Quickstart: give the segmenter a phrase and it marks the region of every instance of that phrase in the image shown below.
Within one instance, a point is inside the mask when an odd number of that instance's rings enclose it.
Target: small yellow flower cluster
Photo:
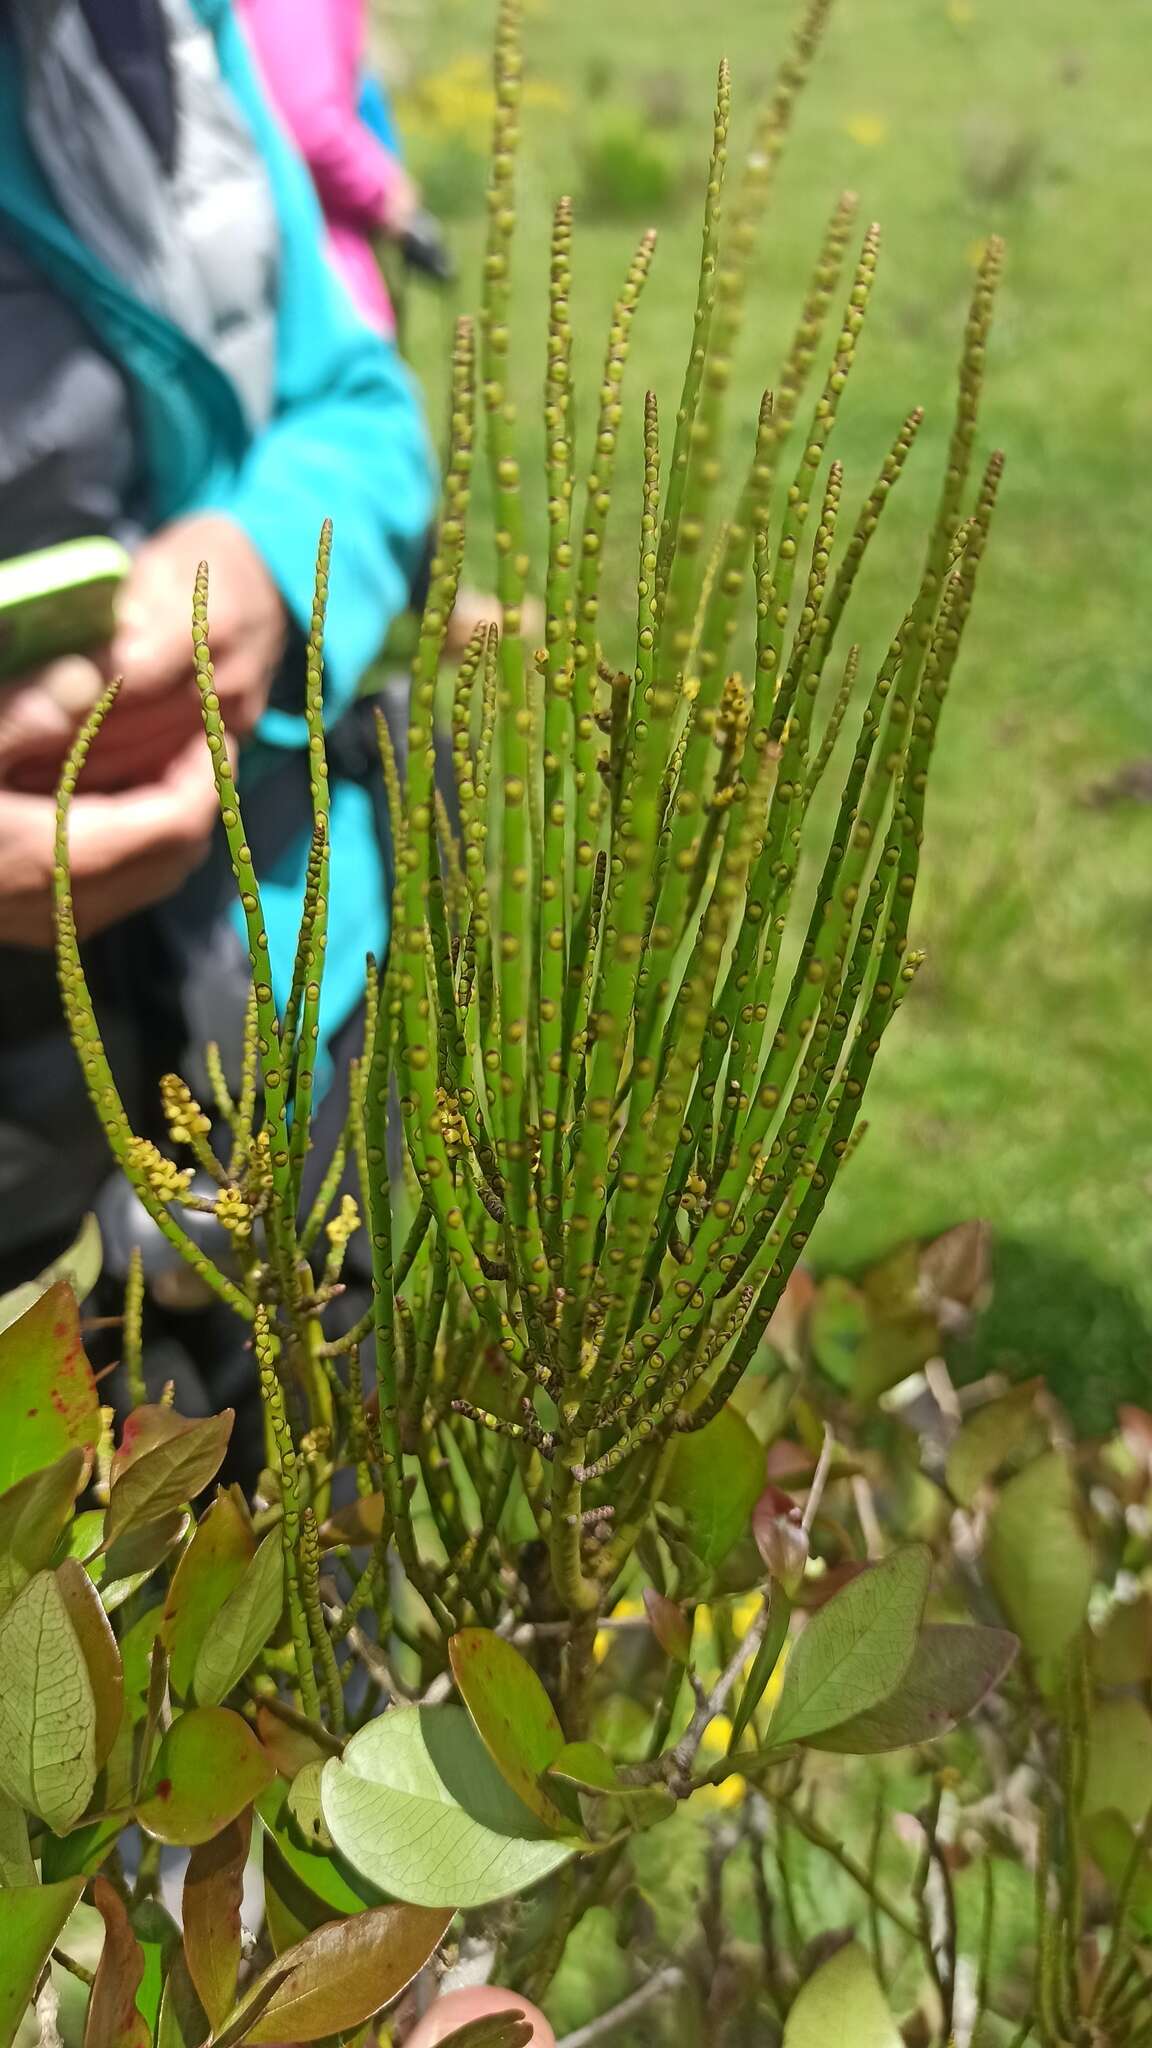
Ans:
[[[401,123],[410,138],[463,138],[478,144],[486,135],[493,119],[494,101],[488,60],[477,53],[465,53],[455,58],[449,65],[420,79],[413,92],[404,99],[399,110]],[[546,81],[527,80],[523,89],[522,106],[564,112],[570,98],[561,88]]]
[[[211,1121],[194,1097],[186,1083],[178,1075],[170,1073],[161,1078],[160,1088],[162,1105],[173,1143],[180,1145],[190,1144],[194,1137],[208,1136],[211,1130]]]
[[[251,1206],[240,1188],[230,1185],[221,1190],[216,1199],[216,1216],[221,1225],[235,1238],[245,1239],[251,1236],[253,1220]]]
[[[339,1213],[329,1220],[326,1226],[326,1235],[334,1252],[342,1253],[351,1238],[360,1227],[361,1218],[357,1203],[351,1195],[346,1193],[342,1198]]]
[[[148,1138],[132,1137],[129,1146],[129,1160],[131,1168],[144,1180],[152,1192],[161,1202],[173,1202],[187,1191],[193,1178],[192,1169],[179,1170]]]

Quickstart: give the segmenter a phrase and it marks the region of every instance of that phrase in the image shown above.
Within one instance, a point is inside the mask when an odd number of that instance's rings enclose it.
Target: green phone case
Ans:
[[[116,593],[130,567],[130,556],[120,544],[106,537],[88,537],[41,550],[0,563],[0,677],[9,677],[59,656],[82,652],[109,641],[113,630]]]

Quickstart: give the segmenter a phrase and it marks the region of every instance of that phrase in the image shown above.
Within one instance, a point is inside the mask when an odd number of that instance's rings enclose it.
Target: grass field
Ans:
[[[732,418],[744,439],[786,344],[826,212],[845,185],[885,230],[879,283],[838,441],[850,503],[863,493],[904,411],[922,401],[929,421],[876,548],[852,633],[875,655],[902,611],[949,421],[951,379],[973,264],[987,232],[1003,231],[1010,251],[981,428],[982,451],[1002,444],[1009,459],[1001,516],[946,720],[935,774],[918,930],[930,962],[886,1048],[871,1104],[869,1135],[819,1233],[817,1256],[842,1261],[973,1213],[990,1218],[1007,1247],[1004,1341],[1030,1358],[1152,1389],[1152,803],[1085,801],[1098,785],[1152,750],[1152,274],[1143,227],[1152,190],[1144,82],[1152,73],[1152,13],[1138,0],[1090,10],[1066,0],[840,0],[781,175],[738,364]],[[583,154],[609,127],[650,137],[676,172],[704,169],[717,56],[733,62],[740,135],[780,48],[791,10],[785,0],[661,0],[645,9],[609,0],[533,0],[527,41],[536,94],[526,116],[521,241],[517,267],[519,386],[530,448],[542,446],[539,401],[548,211],[567,189],[577,201],[575,333],[587,424],[608,308],[642,217],[582,218]],[[491,26],[488,0],[439,0],[393,26],[412,68],[407,102],[415,166],[455,206],[462,306],[475,303],[482,219],[469,200],[476,151],[486,147],[482,58]],[[688,342],[698,251],[698,199],[663,204],[656,270],[636,328],[624,460],[637,469],[639,401],[648,382],[672,417]],[[424,292],[410,301],[408,343],[438,407],[447,309]],[[632,533],[623,516],[612,562],[612,602],[622,622],[631,608]],[[542,533],[543,499],[531,504],[532,532]]]

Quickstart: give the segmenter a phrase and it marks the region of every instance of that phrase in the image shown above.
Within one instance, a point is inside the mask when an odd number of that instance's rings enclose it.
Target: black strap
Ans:
[[[175,159],[177,117],[168,33],[160,0],[82,0],[83,12],[101,60],[139,121],[165,172],[171,174]]]

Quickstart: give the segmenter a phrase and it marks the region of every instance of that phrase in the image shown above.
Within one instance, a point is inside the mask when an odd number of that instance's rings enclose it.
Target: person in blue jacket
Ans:
[[[108,1161],[59,1017],[51,952],[52,788],[76,725],[111,673],[124,683],[74,802],[71,836],[79,926],[110,1054],[138,1129],[147,1130],[159,1071],[195,1069],[196,1048],[211,1036],[235,1059],[247,969],[192,679],[189,600],[197,561],[209,561],[212,642],[221,707],[239,750],[241,793],[269,926],[273,981],[283,1003],[290,975],[310,836],[302,660],[321,521],[335,523],[324,683],[333,757],[331,921],[320,1031],[336,1096],[342,1044],[363,995],[366,954],[384,955],[387,903],[377,797],[357,719],[359,686],[418,567],[434,504],[433,466],[419,401],[393,346],[366,325],[325,257],[320,214],[308,177],[264,99],[227,0],[0,0],[0,559],[94,532],[121,538],[133,554],[112,644],[94,657],[70,657],[0,685],[0,1286],[35,1271],[107,1192]]]

